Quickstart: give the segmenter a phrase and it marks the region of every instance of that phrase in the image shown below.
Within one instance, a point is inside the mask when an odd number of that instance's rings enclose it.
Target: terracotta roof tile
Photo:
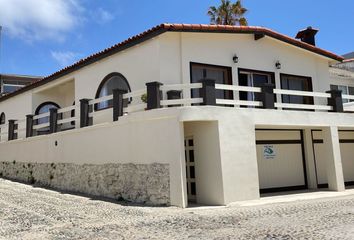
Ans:
[[[138,34],[110,47],[82,59],[73,64],[62,69],[46,77],[27,86],[7,95],[0,97],[0,101],[1,101],[26,91],[47,83],[67,74],[68,74],[92,63],[100,60],[106,57],[144,41],[167,31],[206,32],[218,32],[241,33],[262,33],[268,36],[288,43],[326,57],[339,61],[343,61],[344,58],[328,51],[319,48],[279,33],[264,27],[250,26],[241,26],[219,25],[193,24],[174,24],[164,23],[156,26],[139,34]]]

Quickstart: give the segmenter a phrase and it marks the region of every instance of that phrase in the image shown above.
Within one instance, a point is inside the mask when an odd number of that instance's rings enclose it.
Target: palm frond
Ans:
[[[240,24],[238,25],[246,25],[248,24],[246,19],[244,15],[248,10],[242,6],[242,1],[238,0],[234,3],[233,3],[229,0],[221,0],[221,4],[217,7],[213,6],[209,7],[209,8],[207,13],[210,18],[211,25],[212,24],[234,25]]]

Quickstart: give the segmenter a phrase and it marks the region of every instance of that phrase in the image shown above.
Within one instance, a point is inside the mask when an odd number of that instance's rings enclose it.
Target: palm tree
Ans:
[[[247,20],[244,16],[248,10],[242,6],[242,4],[241,0],[237,0],[236,3],[233,3],[229,0],[221,0],[221,5],[217,7],[213,6],[210,7],[207,14],[209,15],[211,24],[230,25],[236,25],[247,26],[248,24]]]

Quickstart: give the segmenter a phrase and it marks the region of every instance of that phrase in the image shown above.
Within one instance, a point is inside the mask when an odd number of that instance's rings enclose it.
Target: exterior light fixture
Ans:
[[[239,59],[237,55],[235,54],[233,57],[233,61],[234,63],[238,63]]]
[[[276,69],[281,69],[281,65],[280,61],[277,61],[275,64]]]

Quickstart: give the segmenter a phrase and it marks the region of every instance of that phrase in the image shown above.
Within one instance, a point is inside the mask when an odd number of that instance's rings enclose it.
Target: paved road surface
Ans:
[[[120,204],[50,191],[0,179],[0,239],[322,239],[354,239],[354,195],[335,198],[248,207],[232,207],[203,209],[179,209],[174,207],[164,208],[133,206],[124,206]]]

